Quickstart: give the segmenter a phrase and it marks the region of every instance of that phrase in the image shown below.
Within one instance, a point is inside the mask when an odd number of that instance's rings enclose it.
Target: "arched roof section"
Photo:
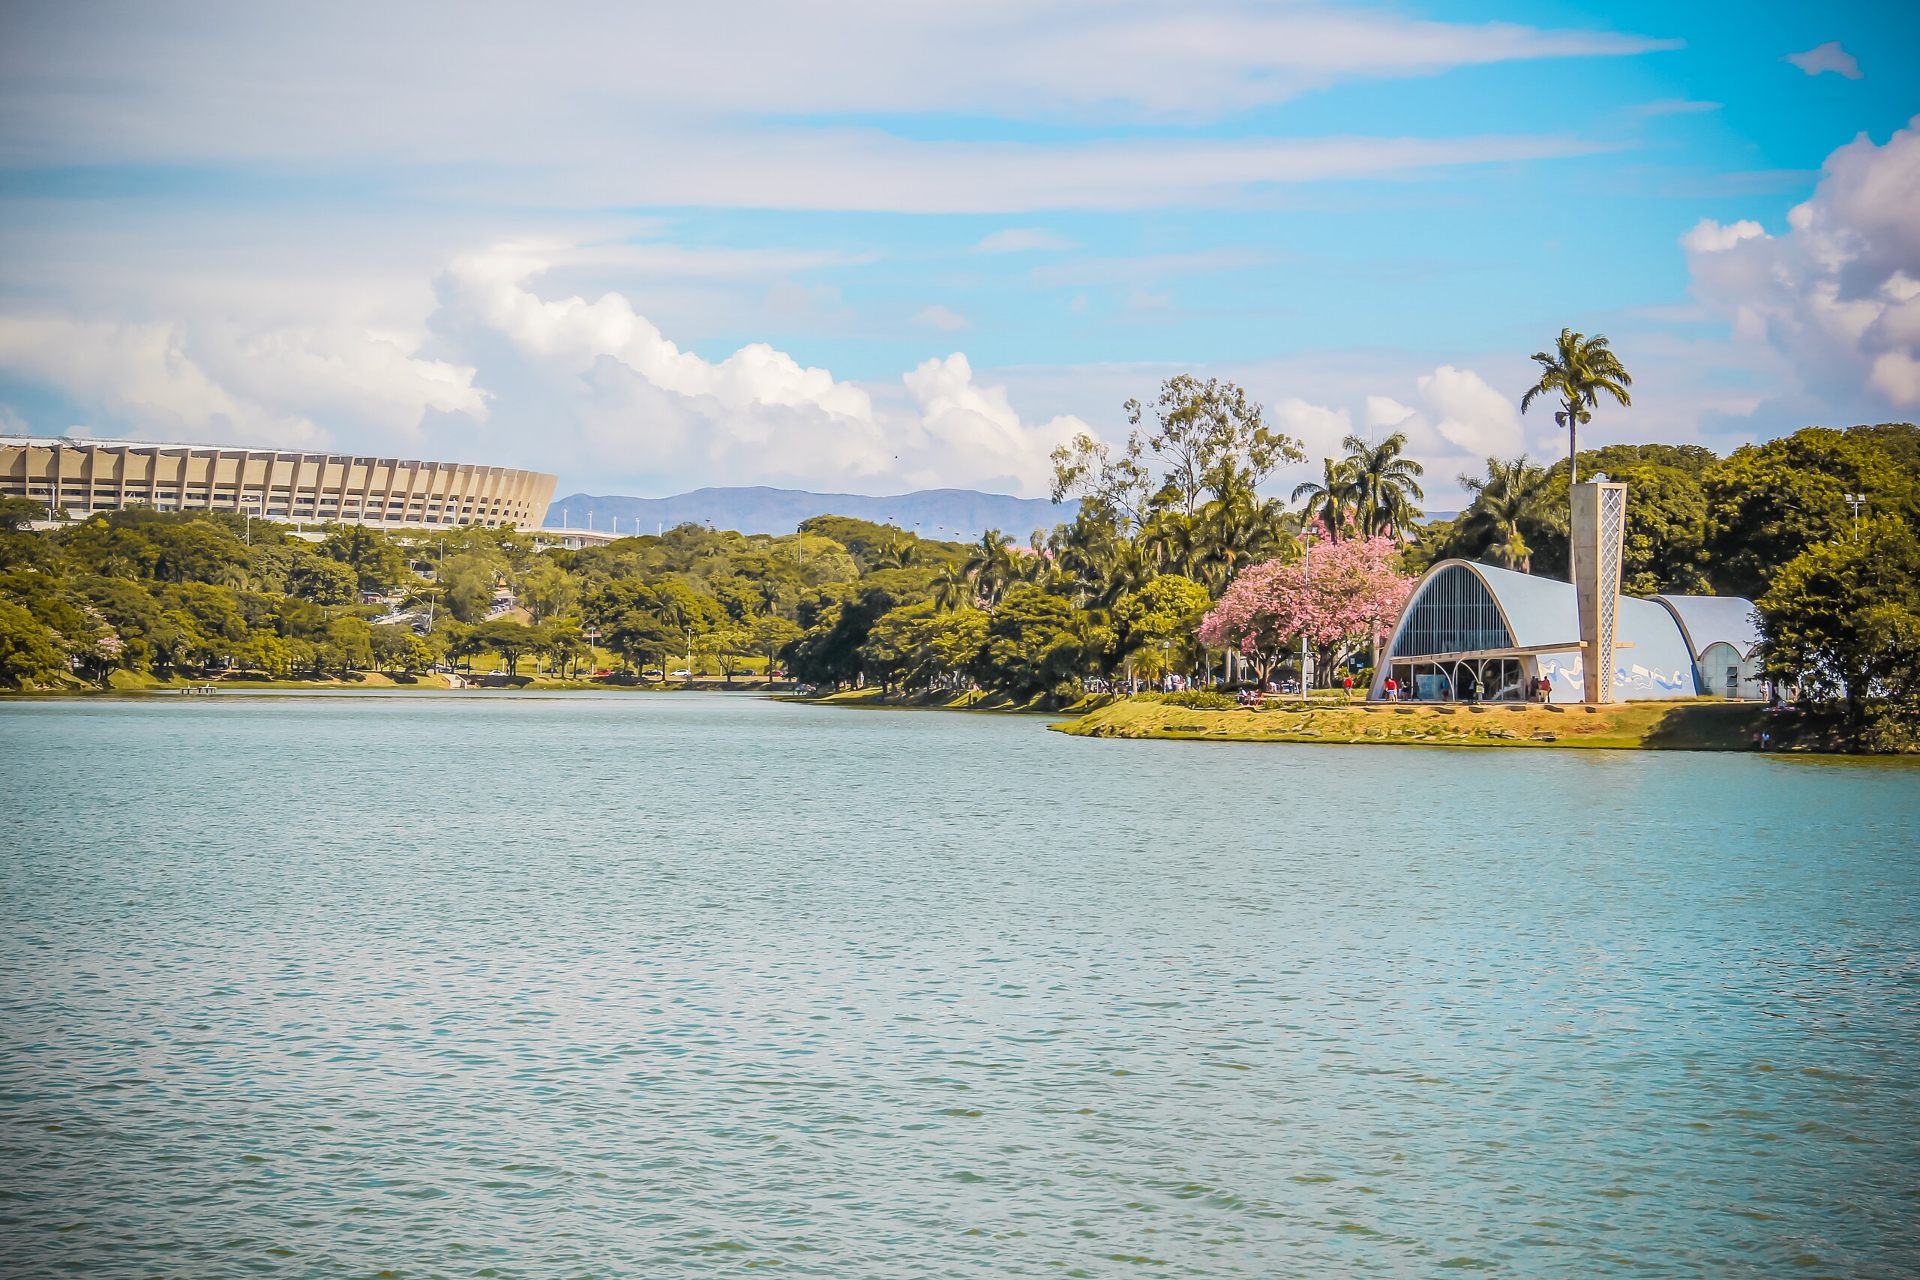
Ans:
[[[1745,598],[1733,597],[1659,595],[1652,598],[1673,616],[1696,659],[1715,643],[1729,643],[1743,658],[1749,658],[1760,648],[1761,638],[1754,604]]]
[[[1422,653],[1534,647],[1575,643],[1579,639],[1570,584],[1452,558],[1432,566],[1415,587],[1395,627],[1387,652],[1397,657]],[[1451,627],[1460,633],[1450,639],[1437,640],[1433,633],[1439,627]]]

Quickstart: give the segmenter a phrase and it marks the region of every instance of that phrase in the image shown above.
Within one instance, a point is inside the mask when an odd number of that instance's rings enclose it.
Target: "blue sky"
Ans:
[[[0,19],[0,430],[323,446],[504,462],[558,471],[563,488],[657,494],[704,484],[771,483],[877,492],[944,483],[1043,493],[1048,449],[1079,431],[1116,438],[1122,402],[1182,369],[1240,379],[1316,454],[1346,434],[1405,430],[1436,476],[1435,506],[1485,454],[1555,450],[1551,422],[1517,416],[1528,360],[1563,325],[1608,333],[1640,381],[1635,410],[1600,417],[1593,438],[1697,440],[1721,449],[1808,423],[1915,418],[1920,400],[1920,6],[1620,5],[979,2],[943,12],[861,3],[693,9],[336,6],[308,14],[218,4],[178,10],[10,5]]]

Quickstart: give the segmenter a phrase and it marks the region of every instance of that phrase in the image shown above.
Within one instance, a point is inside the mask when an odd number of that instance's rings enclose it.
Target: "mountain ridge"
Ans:
[[[791,534],[803,520],[822,515],[839,515],[891,524],[927,539],[970,542],[992,527],[1024,543],[1030,532],[1073,520],[1079,506],[1074,500],[1056,505],[1047,500],[955,488],[924,489],[896,495],[859,495],[758,486],[702,488],[661,498],[575,493],[553,499],[548,508],[545,527],[650,533],[690,522],[750,534]]]

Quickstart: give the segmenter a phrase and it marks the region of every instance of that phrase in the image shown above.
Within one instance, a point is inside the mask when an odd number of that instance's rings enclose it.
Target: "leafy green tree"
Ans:
[[[499,574],[504,570],[497,555],[465,552],[448,557],[438,577],[445,604],[457,620],[470,625],[485,621],[491,610]]]
[[[801,628],[789,619],[775,614],[768,614],[753,618],[749,623],[747,629],[752,652],[765,658],[769,679],[776,667],[780,654],[802,636]]]
[[[644,668],[650,664],[665,665],[665,656],[674,650],[683,637],[677,630],[670,629],[657,613],[647,609],[635,608],[620,614],[602,627],[602,638],[607,647],[619,655],[628,668]]]
[[[0,497],[0,532],[12,533],[23,529],[31,522],[46,519],[46,507],[42,503],[21,497]]]
[[[1813,545],[1784,567],[1758,603],[1770,677],[1799,687],[1807,699],[1842,701],[1856,736],[1865,724],[1869,699],[1884,697],[1909,716],[1920,710],[1920,539],[1911,525],[1890,516],[1867,521],[1859,538]]]
[[[932,625],[938,611],[931,601],[898,606],[876,619],[862,648],[861,656],[865,670],[880,681],[885,690],[898,683],[907,688],[924,687],[934,675],[930,659]]]
[[[798,528],[801,534],[833,542],[843,548],[863,571],[878,567],[907,567],[912,558],[912,547],[919,540],[895,526],[846,516],[824,515],[803,520]]]
[[[169,582],[217,582],[236,571],[244,573],[248,558],[247,548],[233,532],[213,522],[181,519],[147,524],[141,531],[147,545],[147,576]]]
[[[534,621],[538,623],[562,614],[573,608],[578,599],[578,587],[572,576],[552,561],[543,559],[519,577],[517,592],[518,600],[529,612]]]
[[[316,670],[334,670],[344,677],[354,670],[371,667],[373,660],[373,628],[366,620],[355,617],[337,617],[329,623],[325,642],[316,647]]]
[[[186,666],[196,654],[208,650],[208,642],[198,631],[191,616],[180,610],[170,610],[155,617],[145,634],[149,663],[160,668],[177,670]]]
[[[1213,599],[1204,585],[1179,575],[1161,575],[1138,591],[1123,596],[1113,611],[1122,649],[1138,668],[1162,675],[1185,663],[1197,647],[1195,634]]]
[[[718,667],[727,683],[731,684],[735,673],[740,669],[745,659],[752,655],[751,636],[745,627],[728,620],[700,634],[696,639],[696,650],[703,660],[710,658]]]
[[[68,674],[68,654],[57,636],[25,607],[8,599],[0,598],[0,682],[12,688],[27,688],[50,683]]]
[[[1535,352],[1531,358],[1541,367],[1537,383],[1523,394],[1520,406],[1524,414],[1537,397],[1558,397],[1561,407],[1555,414],[1555,422],[1568,431],[1570,482],[1577,482],[1577,429],[1589,421],[1602,393],[1612,398],[1622,406],[1631,406],[1631,378],[1603,335],[1589,336],[1564,328],[1552,352]]]
[[[287,578],[289,593],[319,605],[338,605],[352,602],[356,598],[357,584],[352,570],[339,561],[302,549],[295,552]]]
[[[1023,700],[1050,693],[1076,675],[1087,656],[1076,623],[1075,611],[1067,601],[1034,586],[1020,585],[1009,590],[987,624],[985,640],[975,668],[980,683]]]
[[[354,573],[357,591],[383,595],[392,591],[410,575],[405,555],[387,534],[360,525],[342,525],[333,527],[319,547],[323,554],[347,566]]]
[[[1240,483],[1256,490],[1280,465],[1303,459],[1298,441],[1265,425],[1264,408],[1233,383],[1181,374],[1166,380],[1151,407],[1131,399],[1124,405],[1132,431],[1119,454],[1085,433],[1053,451],[1052,499],[1056,504],[1074,496],[1133,531],[1145,526],[1156,508],[1175,508],[1192,517],[1209,495],[1222,498]]]
[[[509,675],[517,675],[517,664],[522,657],[542,646],[545,638],[538,629],[510,618],[503,617],[490,620],[477,626],[469,636],[469,643],[478,648],[489,650],[497,654],[506,665]]]
[[[1705,550],[1715,584],[1726,592],[1753,597],[1765,591],[1776,571],[1815,545],[1851,537],[1854,519],[1845,494],[1865,495],[1868,515],[1892,516],[1913,525],[1916,520],[1915,481],[1869,438],[1825,428],[1811,427],[1762,444],[1744,446],[1704,475],[1703,486],[1706,511]]]
[[[556,621],[542,628],[544,639],[540,650],[548,661],[551,670],[564,676],[576,676],[581,663],[591,661],[593,655],[579,622],[571,618]]]
[[[371,627],[371,651],[373,664],[378,671],[395,672],[409,670],[407,665],[416,638],[408,628],[402,625],[386,624]]]

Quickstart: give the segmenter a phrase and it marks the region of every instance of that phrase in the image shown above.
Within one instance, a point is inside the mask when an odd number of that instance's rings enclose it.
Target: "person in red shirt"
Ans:
[[[1384,682],[1384,690],[1387,700],[1392,701],[1397,701],[1398,686],[1397,682],[1394,678],[1390,677]]]

